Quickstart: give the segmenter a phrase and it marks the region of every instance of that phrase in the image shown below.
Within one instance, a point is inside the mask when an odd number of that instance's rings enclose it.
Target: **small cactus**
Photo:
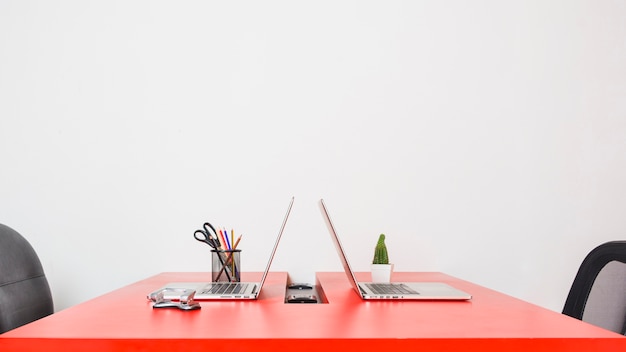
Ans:
[[[378,241],[376,245],[375,250],[373,261],[373,264],[389,264],[388,254],[386,246],[384,242],[385,238],[385,234],[380,234]]]

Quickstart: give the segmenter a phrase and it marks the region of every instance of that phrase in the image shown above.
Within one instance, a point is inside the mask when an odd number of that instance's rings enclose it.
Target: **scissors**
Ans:
[[[224,269],[225,265],[228,259],[223,257],[223,254],[220,252],[222,249],[218,239],[216,230],[209,222],[205,222],[202,229],[199,229],[194,232],[194,237],[196,240],[207,244],[217,251],[218,257],[221,264]],[[228,281],[231,281],[231,277],[227,271],[225,273],[227,277]]]
[[[198,241],[203,242],[215,249],[218,250],[220,249],[220,243],[219,243],[216,231],[213,226],[209,222],[205,222],[202,229],[199,229],[194,232],[194,238]]]

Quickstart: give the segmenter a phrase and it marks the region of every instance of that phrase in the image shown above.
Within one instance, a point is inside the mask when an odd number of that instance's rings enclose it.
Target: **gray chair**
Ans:
[[[583,261],[575,278],[565,303],[563,313],[578,319],[621,334],[626,335],[626,241],[613,241],[602,244],[591,251]]]
[[[40,261],[36,253],[27,240],[14,230],[0,223],[0,334],[53,313],[53,303],[50,289]]]

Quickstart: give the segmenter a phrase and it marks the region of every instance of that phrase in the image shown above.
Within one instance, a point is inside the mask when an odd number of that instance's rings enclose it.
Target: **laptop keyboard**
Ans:
[[[245,291],[249,284],[245,283],[216,283],[201,292],[203,294],[240,294]]]
[[[376,294],[383,295],[409,294],[419,294],[419,293],[411,289],[407,286],[403,284],[383,283],[366,283],[365,285]]]

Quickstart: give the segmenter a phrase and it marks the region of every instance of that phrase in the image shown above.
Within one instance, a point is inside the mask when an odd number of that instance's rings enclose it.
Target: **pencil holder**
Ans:
[[[212,282],[241,282],[240,269],[240,256],[241,250],[235,249],[237,250],[212,250]]]

